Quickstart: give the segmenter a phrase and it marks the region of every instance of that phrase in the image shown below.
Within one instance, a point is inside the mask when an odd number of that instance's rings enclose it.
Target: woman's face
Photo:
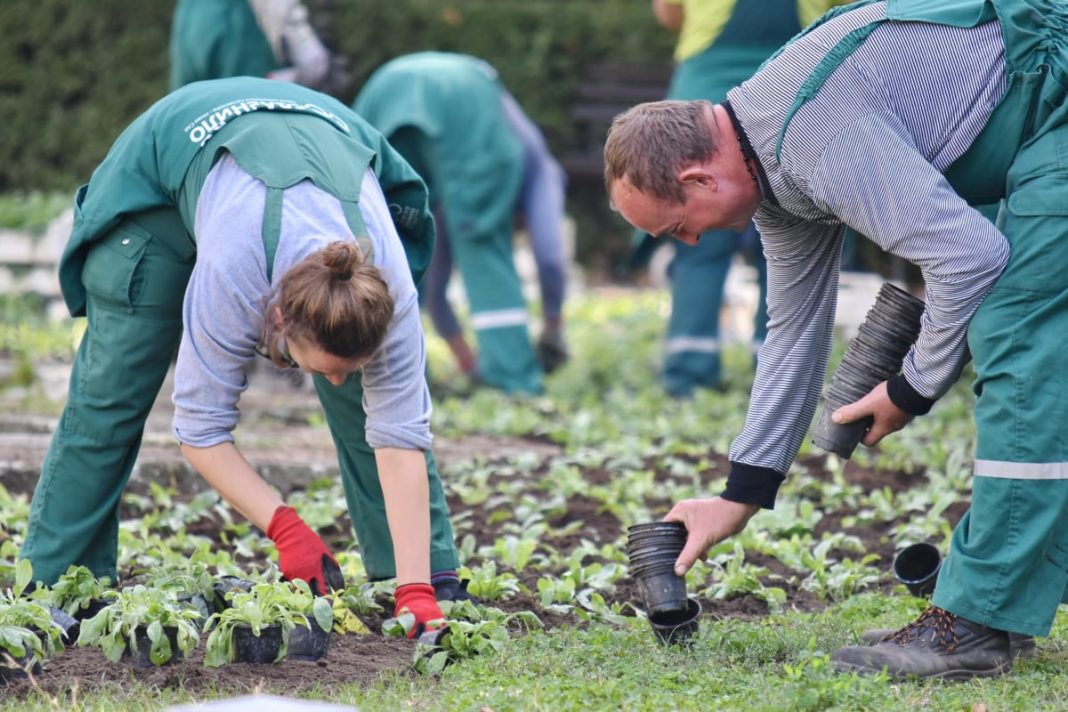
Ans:
[[[321,375],[333,385],[338,386],[342,385],[351,373],[361,369],[366,364],[366,359],[345,359],[326,352],[316,345],[306,340],[294,339],[287,342],[289,355],[301,369],[310,373]]]

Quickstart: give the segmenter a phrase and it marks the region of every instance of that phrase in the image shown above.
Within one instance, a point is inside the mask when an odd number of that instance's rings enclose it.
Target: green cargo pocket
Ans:
[[[88,252],[82,274],[82,282],[87,292],[94,298],[112,306],[131,309],[134,301],[133,289],[134,276],[152,234],[125,219],[109,234],[91,246]]]

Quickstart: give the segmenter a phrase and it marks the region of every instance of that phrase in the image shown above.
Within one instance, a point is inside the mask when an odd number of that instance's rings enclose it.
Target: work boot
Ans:
[[[480,600],[472,594],[468,592],[467,587],[469,582],[466,578],[462,580],[450,578],[447,578],[432,584],[435,591],[435,596],[438,601],[470,601],[475,604],[479,604]]]
[[[912,677],[960,680],[1001,675],[1011,669],[1012,659],[1008,633],[975,623],[935,606],[930,606],[914,621],[874,645],[848,646],[834,652],[831,658],[836,669],[843,672],[873,673],[886,669],[890,677],[898,679]]]
[[[1036,653],[1036,642],[1033,636],[1009,632],[1009,642],[1013,660],[1032,658]],[[867,630],[860,634],[859,639],[863,645],[873,645],[889,637],[897,631],[893,629],[884,628]]]
[[[561,332],[557,330],[545,330],[541,335],[536,345],[535,351],[537,360],[546,374],[551,373],[566,363],[571,357]]]

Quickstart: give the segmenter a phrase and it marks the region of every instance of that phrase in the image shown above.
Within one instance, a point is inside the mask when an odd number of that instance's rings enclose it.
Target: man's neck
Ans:
[[[721,104],[714,104],[710,113],[706,114],[710,130],[715,140],[717,155],[725,177],[737,189],[740,205],[740,210],[745,212],[748,219],[755,212],[760,202],[765,196],[760,174],[761,168],[755,155],[747,155],[746,147],[748,143],[735,127],[725,107]]]

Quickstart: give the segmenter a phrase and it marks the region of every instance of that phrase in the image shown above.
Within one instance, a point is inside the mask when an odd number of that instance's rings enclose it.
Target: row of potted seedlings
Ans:
[[[204,569],[169,574],[118,590],[110,589],[108,579],[96,579],[85,567],[71,567],[54,586],[28,591],[33,569],[28,561],[18,561],[14,586],[0,595],[0,680],[39,670],[42,661],[63,650],[66,644],[98,647],[112,663],[127,655],[140,666],[162,665],[182,660],[199,644],[202,634],[206,634],[204,664],[214,667],[232,662],[270,663],[284,660],[317,660],[326,654],[335,622],[335,607],[346,608],[340,596],[315,597],[304,582],[263,581],[254,582],[228,577],[215,579]],[[337,619],[343,624],[349,612],[343,609]]]

